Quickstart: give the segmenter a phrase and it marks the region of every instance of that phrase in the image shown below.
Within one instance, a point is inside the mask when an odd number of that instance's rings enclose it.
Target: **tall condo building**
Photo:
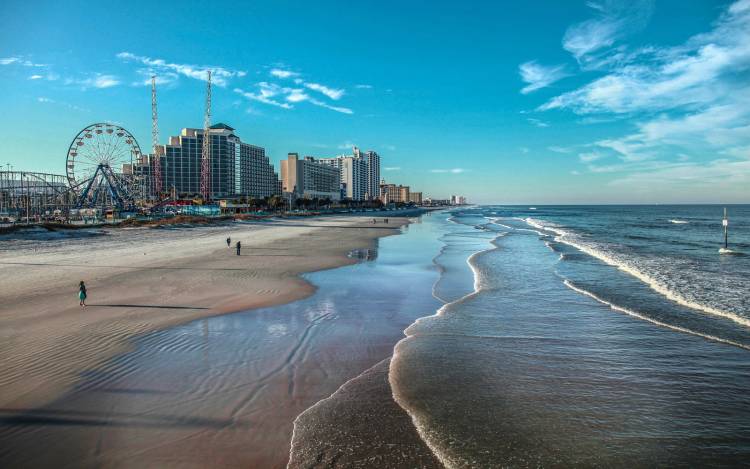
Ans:
[[[367,200],[375,200],[379,198],[380,175],[380,157],[378,153],[372,150],[365,152],[365,160],[367,168],[367,191],[365,195]],[[355,152],[359,153],[358,148]]]
[[[298,197],[336,200],[340,200],[341,193],[340,188],[340,170],[336,166],[322,163],[309,156],[300,159],[298,153],[289,153],[287,159],[281,161],[282,190],[286,193],[291,193]]]
[[[282,193],[280,181],[263,148],[242,142],[229,125],[219,123],[210,127],[209,132],[211,147],[211,164],[210,193],[212,198],[228,198],[240,196],[250,196],[254,198],[263,198]],[[184,128],[179,136],[170,137],[169,143],[165,146],[161,161],[164,190],[180,193],[195,194],[200,192],[201,166],[201,158],[204,133],[202,129]]]
[[[323,164],[329,165],[338,169],[342,193],[342,196],[348,199],[356,201],[361,201],[365,200],[368,193],[368,167],[365,159],[359,156],[341,156],[332,158],[322,158],[317,160]]]

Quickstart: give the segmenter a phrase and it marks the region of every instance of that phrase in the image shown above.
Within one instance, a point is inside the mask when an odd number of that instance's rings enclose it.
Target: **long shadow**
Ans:
[[[248,425],[236,422],[231,419],[220,419],[197,417],[182,417],[156,414],[148,415],[138,414],[89,412],[85,411],[71,411],[48,409],[31,409],[19,411],[18,410],[0,409],[0,426],[93,426],[126,427],[207,427],[221,429],[230,425],[243,427]]]
[[[205,307],[183,306],[176,306],[154,305],[146,305],[124,304],[90,304],[86,306],[109,307],[120,307],[143,308],[171,309],[199,310],[204,310],[211,309]]]

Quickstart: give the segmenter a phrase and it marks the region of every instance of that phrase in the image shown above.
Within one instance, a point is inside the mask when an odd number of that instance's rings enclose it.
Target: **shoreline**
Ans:
[[[357,263],[348,254],[354,250],[371,247],[377,238],[401,233],[400,227],[408,223],[408,218],[394,218],[389,225],[372,225],[369,218],[346,216],[279,220],[272,223],[249,223],[171,230],[140,228],[121,230],[115,235],[88,238],[71,252],[64,247],[66,242],[28,243],[19,251],[0,251],[0,273],[6,286],[0,294],[0,339],[0,404],[6,412],[20,412],[48,404],[75,387],[85,372],[102,372],[113,357],[131,351],[135,337],[188,323],[193,320],[293,302],[312,295],[316,288],[301,275]],[[77,278],[87,279],[90,306],[81,309],[74,301]],[[243,243],[243,255],[237,257],[227,249],[223,238],[229,234]],[[122,238],[130,235],[151,238],[134,245],[126,240],[109,238]],[[212,246],[209,253],[195,251]],[[195,248],[190,254],[183,250],[191,246]],[[281,263],[273,257],[287,257]]]

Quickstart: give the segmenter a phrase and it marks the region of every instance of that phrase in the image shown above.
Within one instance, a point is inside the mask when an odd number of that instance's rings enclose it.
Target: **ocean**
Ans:
[[[750,460],[750,284],[750,206],[729,206],[729,246],[735,254],[718,254],[723,243],[722,206],[654,206],[526,207],[487,206],[453,211],[445,219],[442,254],[435,258],[443,273],[435,288],[435,295],[448,302],[433,315],[419,319],[406,330],[407,337],[396,346],[388,377],[394,398],[408,414],[431,451],[447,467],[611,466],[738,466]],[[462,295],[454,279],[468,275],[474,280],[472,291]]]

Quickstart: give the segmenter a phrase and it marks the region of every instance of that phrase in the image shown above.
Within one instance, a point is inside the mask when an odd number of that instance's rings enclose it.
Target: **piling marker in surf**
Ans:
[[[724,217],[722,223],[724,230],[724,247],[719,249],[719,254],[729,253],[734,252],[728,248],[728,226],[729,222],[728,221],[727,210],[728,209],[724,208]]]

